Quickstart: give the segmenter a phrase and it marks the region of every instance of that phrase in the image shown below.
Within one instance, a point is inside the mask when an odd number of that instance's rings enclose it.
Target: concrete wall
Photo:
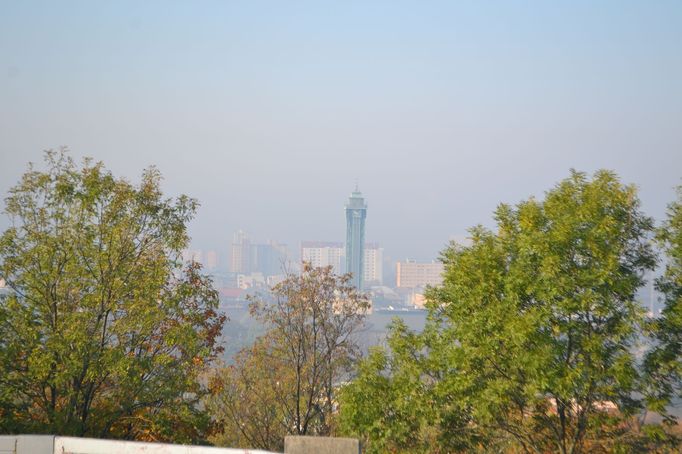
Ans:
[[[0,454],[27,454],[31,453],[42,454],[53,454],[54,436],[48,435],[43,436],[37,435],[19,435],[13,436],[9,435],[0,435]]]
[[[320,453],[331,454],[360,454],[360,445],[359,440],[348,438],[334,438],[306,436],[287,436],[285,439],[285,454],[316,454]]]
[[[137,442],[43,435],[0,435],[0,454],[154,454],[277,454],[271,452],[259,450],[239,449]],[[360,442],[356,439],[301,436],[286,436],[285,441],[285,454],[360,454]]]
[[[268,454],[276,454],[267,451],[209,447],[155,443],[149,443],[69,437],[46,435],[0,435],[0,454],[138,454]]]

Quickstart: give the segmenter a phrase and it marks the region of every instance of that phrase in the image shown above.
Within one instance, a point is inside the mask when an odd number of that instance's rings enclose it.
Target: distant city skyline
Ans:
[[[341,274],[347,272],[347,263],[346,258],[347,250],[345,242],[323,241],[302,241],[300,251],[300,261],[309,263],[315,267],[322,267],[331,266],[336,274]],[[377,243],[365,243],[363,250],[363,276],[362,280],[365,288],[379,285],[383,285],[386,278],[384,275],[384,259],[383,248]]]

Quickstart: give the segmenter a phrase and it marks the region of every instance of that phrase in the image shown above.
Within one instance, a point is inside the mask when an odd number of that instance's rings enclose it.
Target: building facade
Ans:
[[[367,210],[367,206],[362,196],[357,187],[351,195],[345,207],[346,217],[346,267],[345,271],[352,274],[352,279],[351,283],[358,289],[363,290],[364,274],[364,253],[365,231],[365,222]]]
[[[334,273],[341,274],[344,272],[344,265],[345,253],[344,244],[339,242],[313,241],[303,241],[301,244],[301,262],[308,262],[314,267],[321,267],[332,266]]]
[[[230,271],[235,273],[248,275],[252,273],[260,273],[264,276],[272,276],[285,274],[285,269],[287,265],[289,257],[287,246],[278,242],[271,240],[266,243],[252,243],[249,237],[241,230],[234,234],[231,250]]]
[[[314,267],[321,267],[332,266],[334,274],[343,274],[346,270],[346,249],[344,243],[324,241],[303,241],[301,244],[301,262],[308,262]],[[364,286],[372,286],[383,285],[383,249],[376,243],[367,243],[364,247],[363,268],[364,266],[363,279]]]
[[[364,251],[364,271],[363,278],[365,286],[379,286],[383,285],[383,249],[376,243],[366,243]]]
[[[287,246],[271,240],[267,242],[269,243],[252,245],[251,264],[251,268],[252,272],[259,272],[266,276],[273,276],[285,274],[285,270],[288,258]]]
[[[192,262],[199,263],[199,264],[203,263],[203,255],[202,250],[194,250],[186,249],[182,251],[182,259],[184,263]]]
[[[396,286],[399,288],[407,288],[424,287],[428,285],[435,286],[440,285],[443,279],[442,274],[444,270],[444,265],[438,262],[424,263],[420,263],[410,260],[403,262],[397,262],[396,275]]]
[[[240,230],[234,234],[231,247],[230,266],[230,271],[234,273],[247,274],[251,273],[251,243],[249,238],[245,232]]]
[[[205,259],[205,265],[206,269],[210,271],[214,271],[218,266],[218,256],[217,252],[213,250],[209,250],[206,254]]]

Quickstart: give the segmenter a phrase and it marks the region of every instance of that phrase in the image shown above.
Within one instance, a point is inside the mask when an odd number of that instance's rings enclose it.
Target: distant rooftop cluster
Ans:
[[[422,308],[424,304],[423,292],[426,287],[440,284],[442,280],[443,264],[434,262],[419,262],[407,259],[400,261],[393,260],[384,254],[384,250],[378,242],[368,242],[364,239],[368,207],[362,194],[356,186],[345,204],[346,230],[346,241],[302,240],[296,256],[286,244],[271,240],[260,242],[254,241],[248,233],[242,230],[235,232],[229,245],[229,258],[221,262],[216,251],[186,250],[183,256],[184,260],[202,263],[206,269],[213,274],[215,283],[219,287],[221,299],[229,304],[243,305],[247,294],[254,291],[266,290],[284,279],[287,273],[299,272],[302,262],[310,263],[314,267],[332,267],[336,274],[352,273],[354,286],[370,294],[375,308]]]

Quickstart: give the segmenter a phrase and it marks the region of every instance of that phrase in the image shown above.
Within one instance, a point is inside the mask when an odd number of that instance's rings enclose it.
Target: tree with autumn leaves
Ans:
[[[253,297],[251,307],[253,315],[266,326],[266,333],[238,353],[233,364],[215,373],[211,380],[212,394],[207,400],[207,406],[216,420],[218,432],[212,439],[217,444],[234,447],[250,447],[283,451],[285,435],[307,435],[330,436],[337,435],[335,418],[338,386],[350,378],[356,361],[360,356],[359,336],[369,304],[367,298],[351,285],[351,274],[340,276],[334,274],[331,267],[315,268],[305,262],[301,274],[291,274],[282,282],[274,286],[269,297]]]
[[[7,197],[5,211],[12,225],[0,237],[0,275],[11,291],[0,299],[0,433],[40,433],[111,438],[202,442],[210,419],[196,404],[207,391],[200,378],[221,351],[218,340],[225,317],[217,313],[218,293],[196,264],[182,266],[179,253],[188,243],[186,225],[196,212],[197,202],[185,196],[172,200],[162,197],[159,172],[152,168],[145,171],[138,186],[114,176],[101,164],[86,159],[80,167],[62,150],[45,153],[46,170],[40,171],[31,166]]]

